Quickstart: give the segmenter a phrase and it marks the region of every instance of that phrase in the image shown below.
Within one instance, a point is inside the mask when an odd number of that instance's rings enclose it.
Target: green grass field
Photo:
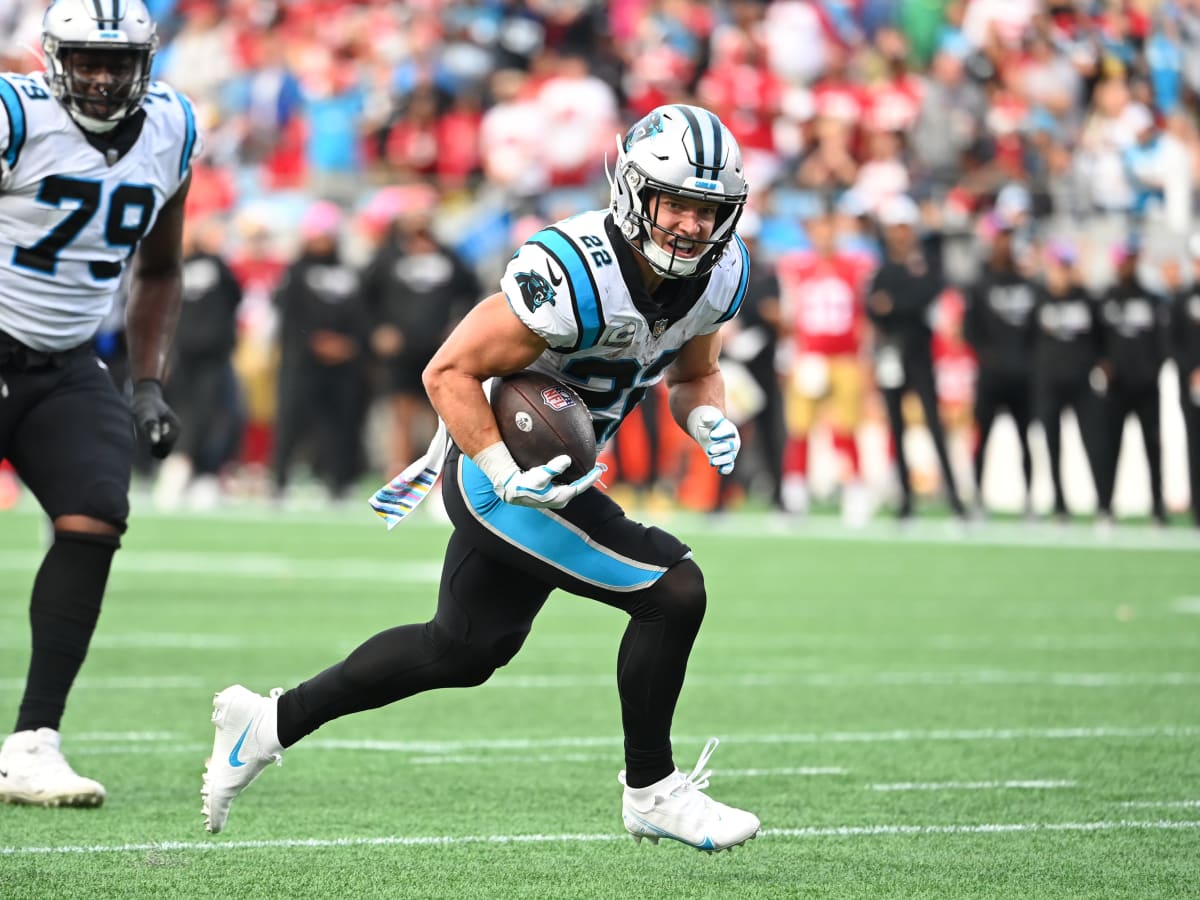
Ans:
[[[613,668],[623,615],[587,601],[556,594],[517,659],[481,689],[437,693],[332,723],[292,750],[234,805],[228,829],[216,838],[203,833],[198,790],[211,738],[211,694],[234,681],[262,691],[312,675],[377,630],[430,615],[445,528],[419,519],[389,533],[364,509],[271,518],[264,512],[168,517],[138,511],[115,567],[101,624],[63,726],[65,749],[76,768],[106,784],[110,799],[99,811],[0,807],[0,897],[263,897],[1016,898],[1200,896],[1200,536],[1131,526],[1101,540],[1090,528],[996,523],[957,535],[942,521],[919,522],[903,534],[886,522],[852,535],[825,519],[790,529],[764,517],[689,518],[667,523],[693,546],[709,582],[710,604],[675,723],[676,762],[689,769],[708,735],[719,735],[711,793],[761,815],[763,836],[735,852],[708,856],[679,845],[634,845],[620,824],[620,736]],[[43,539],[42,522],[29,510],[0,516],[0,723],[10,726],[28,659],[27,598]]]

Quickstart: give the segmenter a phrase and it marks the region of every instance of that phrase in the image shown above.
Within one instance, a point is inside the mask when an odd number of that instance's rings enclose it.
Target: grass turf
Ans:
[[[226,833],[204,835],[199,810],[200,772],[211,741],[210,694],[235,680],[259,690],[296,683],[384,627],[429,617],[445,530],[417,520],[389,534],[367,514],[332,511],[322,517],[136,515],[115,567],[98,634],[63,724],[65,749],[77,769],[106,783],[110,800],[95,812],[0,807],[1,897],[891,897],[1184,897],[1200,883],[1200,790],[1195,767],[1200,701],[1200,543],[1190,534],[1129,527],[1102,541],[1089,529],[996,523],[961,536],[939,521],[850,535],[820,523],[788,529],[761,517],[673,521],[706,572],[711,602],[675,722],[677,762],[687,769],[710,733],[724,740],[712,761],[714,797],[757,811],[767,831],[744,849],[709,857],[679,845],[633,845],[619,820],[620,717],[613,675],[622,614],[576,597],[552,597],[520,656],[483,688],[434,693],[330,724],[291,751],[235,804]],[[7,588],[0,612],[0,716],[14,714],[27,661],[27,597],[43,539],[38,517],[25,511],[0,517],[0,574]]]

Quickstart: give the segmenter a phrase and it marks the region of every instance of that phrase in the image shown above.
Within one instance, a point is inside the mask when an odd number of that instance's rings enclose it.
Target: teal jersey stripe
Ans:
[[[722,323],[732,319],[739,309],[747,292],[749,271],[749,259],[748,252],[740,237],[735,234],[734,239],[741,255],[742,261],[742,270],[738,286],[735,292],[734,298],[726,312],[718,321]]]
[[[187,174],[197,136],[195,117],[190,101],[180,92],[177,96],[183,109],[185,118],[185,138],[180,162],[179,175],[181,179]]]
[[[507,542],[568,574],[585,582],[618,591],[637,590],[651,585],[663,575],[663,568],[618,557],[588,540],[586,535],[570,527],[550,512],[505,503],[496,494],[490,480],[473,461],[463,455],[460,460],[460,482],[464,497],[474,515]]]
[[[6,79],[0,78],[0,102],[3,106],[7,115],[9,123],[9,137],[8,146],[3,155],[3,160],[10,169],[16,164],[26,139],[26,119],[24,109],[16,90]]]
[[[595,284],[583,253],[576,245],[558,230],[548,228],[534,235],[529,241],[542,247],[556,258],[564,269],[574,297],[580,332],[578,344],[575,349],[585,349],[596,345],[602,331],[602,317],[600,303]]]

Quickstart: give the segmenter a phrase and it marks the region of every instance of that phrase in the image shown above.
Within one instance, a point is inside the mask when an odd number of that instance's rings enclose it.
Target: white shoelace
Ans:
[[[697,790],[706,789],[709,785],[709,779],[712,774],[711,770],[704,770],[712,754],[719,745],[719,738],[711,737],[706,743],[692,771],[683,778],[683,786],[687,789],[693,788]]]
[[[681,776],[680,782],[669,792],[673,795],[677,795],[694,790],[698,792],[702,791],[709,786],[712,771],[705,768],[711,756],[720,743],[718,738],[712,736],[706,743],[695,765],[689,774]],[[618,782],[627,786],[626,772],[622,770],[618,775]]]

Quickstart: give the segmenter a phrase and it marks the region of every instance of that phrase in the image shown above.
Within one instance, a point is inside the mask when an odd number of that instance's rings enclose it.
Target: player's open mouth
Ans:
[[[676,255],[682,257],[690,257],[696,254],[698,247],[694,242],[688,241],[677,241],[671,242]]]

